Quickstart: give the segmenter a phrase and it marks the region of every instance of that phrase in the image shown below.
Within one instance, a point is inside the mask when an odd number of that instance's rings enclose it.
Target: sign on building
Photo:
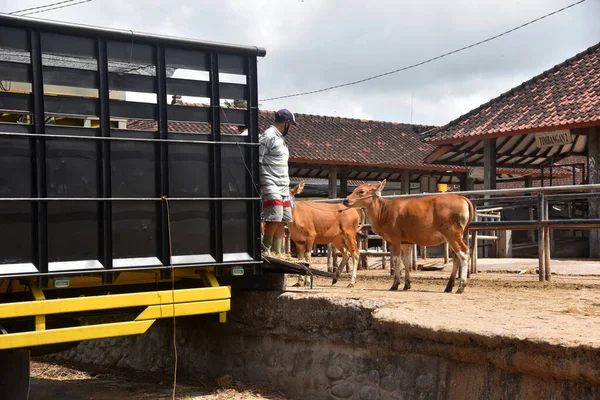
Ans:
[[[570,130],[563,130],[559,131],[543,133],[539,133],[535,134],[535,140],[538,148],[552,147],[550,146],[569,144],[573,142],[573,139]]]

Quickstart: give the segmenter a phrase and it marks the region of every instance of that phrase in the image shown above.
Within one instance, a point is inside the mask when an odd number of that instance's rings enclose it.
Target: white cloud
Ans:
[[[97,0],[81,5],[36,15],[43,18],[199,39],[266,47],[267,57],[259,59],[259,98],[264,98],[318,89],[406,66],[491,36],[569,4],[571,0],[491,1],[477,2],[470,0],[405,2],[350,0],[168,0]],[[289,108],[296,112],[410,122],[410,99],[413,95],[413,123],[444,124],[495,96],[597,43],[600,36],[600,2],[589,1],[496,40],[417,68],[350,87],[304,97],[264,102],[263,109]],[[0,12],[40,5],[41,0],[21,0],[16,8],[14,1],[0,0]]]

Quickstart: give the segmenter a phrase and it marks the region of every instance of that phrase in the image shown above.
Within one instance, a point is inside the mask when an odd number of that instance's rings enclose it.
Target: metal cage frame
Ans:
[[[38,276],[38,287],[46,287],[49,276],[104,272],[108,282],[112,272],[194,266],[214,266],[219,276],[219,268],[232,265],[246,266],[256,273],[261,273],[259,172],[258,159],[258,114],[257,59],[266,55],[264,48],[187,39],[4,15],[0,15],[0,48],[12,49],[21,54],[29,53],[29,62],[0,61],[1,79],[31,83],[31,93],[0,92],[0,112],[31,115],[31,124],[0,123],[0,140],[25,142],[30,152],[30,192],[17,195],[9,189],[0,194],[0,210],[7,204],[26,204],[31,207],[31,259],[29,263],[10,262],[0,250],[0,278]],[[89,263],[53,269],[49,257],[49,204],[87,204],[91,202],[97,205],[98,229],[98,258],[93,269]],[[157,215],[156,227],[157,263],[131,262],[115,266],[113,212],[115,204],[155,202]],[[61,141],[95,146],[96,158],[95,182],[91,183],[89,195],[50,194],[48,141]],[[168,201],[178,204],[209,204],[210,257],[170,257]],[[110,150],[120,143],[153,146],[155,167],[154,191],[151,196],[115,196],[111,181],[116,169]],[[184,181],[191,176],[191,181],[199,182],[207,171],[178,169],[180,175],[173,179],[175,157],[169,151],[177,147],[188,149],[203,149],[208,156],[208,196],[197,196],[175,190],[175,180]],[[246,230],[231,240],[243,240],[248,252],[231,254],[225,252],[224,204],[245,202]],[[238,175],[243,174],[243,187],[236,196],[224,192],[223,185],[229,181],[223,169],[231,167],[223,157],[229,149],[238,152],[244,168],[238,164]],[[49,125],[45,120],[48,115],[74,115],[99,118],[99,128],[84,128]],[[111,117],[147,119],[157,124],[156,131],[136,131],[110,128]],[[97,98],[45,94],[44,89],[47,84],[97,89]],[[137,103],[110,98],[110,91],[115,90],[149,92],[156,94],[156,103]],[[192,64],[208,74],[208,81],[172,78],[168,75],[179,66]],[[56,66],[48,62],[48,54],[83,57],[94,62],[83,69],[72,65]],[[168,104],[167,95],[174,94],[211,98],[208,107]],[[169,131],[170,121],[207,124],[209,130],[205,135]],[[248,136],[239,138],[221,133],[223,124],[248,126]],[[245,99],[247,109],[221,108],[221,99]],[[245,76],[245,84],[220,82],[220,73]],[[155,70],[155,75],[136,74],[144,63]],[[128,62],[135,68],[116,71],[110,65]],[[16,178],[5,176],[3,180],[9,187]],[[0,157],[10,157],[8,148]],[[229,160],[237,158],[229,153]]]

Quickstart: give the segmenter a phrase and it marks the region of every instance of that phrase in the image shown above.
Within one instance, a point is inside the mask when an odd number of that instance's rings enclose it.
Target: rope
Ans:
[[[300,200],[298,200],[293,197],[292,196],[293,201],[302,203],[309,207],[322,211],[327,212],[331,212],[340,213],[353,208],[343,205],[347,208],[346,209],[340,210],[330,210],[317,207],[313,205],[306,201]],[[365,196],[357,199],[357,200],[361,200],[366,199],[373,197],[374,196]],[[368,208],[367,209],[371,207],[372,203]]]
[[[347,208],[346,209],[338,210],[332,210],[320,208],[313,205],[306,201],[300,200],[293,198],[294,202],[297,202],[305,204],[308,207],[310,207],[321,211],[328,212],[340,213],[348,210],[352,208],[351,207],[343,206]]]
[[[169,202],[167,196],[162,196],[162,200],[165,201],[167,211],[168,223],[168,233],[169,241],[170,261],[171,272],[172,296],[173,322],[173,338],[174,360],[174,376],[173,385],[172,400],[175,400],[176,396],[177,378],[178,354],[177,350],[176,337],[176,323],[175,300],[175,272],[174,267],[172,261],[173,253],[172,246],[171,223],[171,216]]]

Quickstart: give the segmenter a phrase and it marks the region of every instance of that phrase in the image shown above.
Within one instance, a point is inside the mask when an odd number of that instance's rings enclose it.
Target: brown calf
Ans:
[[[423,246],[436,246],[447,241],[454,252],[454,263],[452,272],[445,291],[451,292],[455,281],[457,270],[460,263],[460,278],[457,293],[462,293],[467,283],[467,279],[469,251],[465,241],[469,225],[472,221],[474,216],[474,207],[467,197],[451,194],[434,195],[416,198],[402,198],[386,199],[381,197],[381,193],[386,183],[385,179],[382,183],[370,185],[364,184],[356,188],[343,202],[348,207],[365,209],[372,224],[372,230],[391,244],[396,262],[395,277],[394,282],[390,290],[397,290],[400,280],[401,269],[404,261],[405,271],[405,281],[404,290],[410,289],[410,282],[409,263],[403,260],[408,252],[407,247],[415,244]]]
[[[293,222],[288,224],[289,231],[291,240],[295,243],[299,260],[306,259],[309,263],[313,244],[331,244],[342,253],[342,260],[335,272],[334,285],[350,257],[352,261],[352,271],[350,287],[355,286],[359,253],[356,240],[357,233],[362,227],[364,220],[359,223],[360,212],[338,204],[304,201],[295,201],[294,195],[300,194],[304,187],[304,182],[302,182],[290,190],[290,196],[293,201],[294,207],[292,208]],[[297,285],[300,286],[301,276]]]

